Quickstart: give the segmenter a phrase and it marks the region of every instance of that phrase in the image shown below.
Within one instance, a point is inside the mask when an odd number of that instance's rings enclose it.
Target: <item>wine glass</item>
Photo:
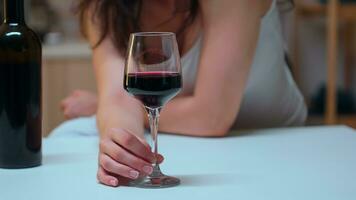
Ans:
[[[182,86],[181,70],[180,57],[175,34],[168,32],[140,32],[138,33],[132,33],[130,37],[126,59],[124,78],[124,87],[127,92],[132,95],[142,103],[148,115],[151,135],[148,140],[156,156],[158,152],[157,137],[160,110],[168,101],[178,94]],[[153,174],[133,181],[129,184],[136,187],[151,188],[159,188],[176,186],[180,183],[180,179],[173,177],[164,175],[161,171],[158,162],[153,163]]]

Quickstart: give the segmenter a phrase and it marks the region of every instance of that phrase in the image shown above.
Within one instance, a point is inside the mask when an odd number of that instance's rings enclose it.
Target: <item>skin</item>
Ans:
[[[187,31],[186,36],[187,40],[183,46],[183,53],[190,49],[200,31],[204,32],[204,37],[194,94],[190,96],[186,96],[173,99],[165,106],[161,113],[159,131],[185,135],[209,137],[218,137],[225,136],[234,121],[239,110],[258,38],[260,23],[263,16],[269,8],[271,0],[201,0],[200,5],[200,13],[197,20]],[[97,122],[100,134],[99,166],[97,176],[99,182],[112,186],[117,186],[126,183],[128,179],[134,179],[142,175],[150,174],[152,170],[151,164],[155,158],[148,145],[142,138],[144,129],[147,124],[146,114],[139,102],[127,94],[122,85],[124,70],[124,58],[119,55],[108,36],[98,47],[93,50],[93,63],[98,86],[97,104],[89,104],[97,109]],[[157,27],[161,23],[170,16],[174,9],[174,0],[153,0],[142,6],[141,22],[143,30],[168,31],[172,32],[176,31],[183,21],[185,14],[177,15],[170,23]],[[87,30],[89,42],[94,45],[99,37],[97,22],[87,21]],[[159,155],[159,161],[163,161],[163,157]]]
[[[68,97],[61,101],[60,106],[61,109],[66,120],[67,119],[73,119],[79,117],[83,117],[90,116],[96,113],[97,109],[97,98],[96,94],[83,90],[74,90]]]

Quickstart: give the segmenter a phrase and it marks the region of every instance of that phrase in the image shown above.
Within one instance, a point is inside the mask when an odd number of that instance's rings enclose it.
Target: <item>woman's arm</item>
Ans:
[[[97,81],[98,93],[98,105],[97,118],[100,134],[104,134],[108,129],[117,127],[118,126],[124,127],[129,131],[142,137],[144,130],[143,122],[144,120],[144,111],[141,105],[137,101],[127,94],[123,88],[124,66],[124,62],[123,58],[119,56],[119,54],[114,47],[110,39],[106,38],[98,47],[93,50],[93,65]]]
[[[204,37],[195,90],[193,96],[178,98],[174,99],[163,108],[161,116],[160,127],[160,131],[197,136],[222,136],[226,134],[236,118],[240,106],[253,58],[258,38],[260,22],[264,11],[260,0],[203,0],[200,1],[202,12]]]
[[[126,93],[123,88],[124,62],[113,45],[110,38],[106,37],[97,47],[93,49],[93,61],[94,69],[97,81],[98,96],[97,122],[100,135],[99,162],[97,177],[101,183],[112,186],[116,186],[125,182],[129,179],[135,179],[142,175],[146,175],[152,173],[153,169],[151,164],[156,158],[145,141],[142,138],[144,130],[144,112],[141,105]],[[99,39],[98,34],[95,30],[100,30],[92,21],[92,15],[88,15],[87,34],[90,43],[93,47]]]

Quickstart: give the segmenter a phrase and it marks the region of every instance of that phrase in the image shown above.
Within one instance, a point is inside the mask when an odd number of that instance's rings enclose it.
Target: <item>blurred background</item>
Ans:
[[[79,30],[77,17],[73,14],[76,1],[68,0],[25,0],[26,7],[25,11],[27,24],[40,36],[43,44],[43,132],[45,136],[54,128],[64,121],[64,117],[60,109],[60,101],[71,93],[74,89],[83,89],[95,92],[95,81],[92,69],[91,58],[91,51],[86,41],[82,38]],[[0,7],[4,6],[2,0],[0,0]],[[2,14],[3,10],[1,7],[0,11]],[[4,16],[0,14],[1,18]]]
[[[286,45],[293,75],[306,100],[309,110],[308,125],[333,124],[346,124],[356,128],[356,72],[355,68],[356,62],[356,0],[295,0],[293,10],[288,6],[280,5],[282,22]],[[59,106],[60,101],[76,89],[83,89],[95,92],[95,82],[91,62],[91,52],[89,46],[80,35],[77,17],[74,14],[76,0],[27,0],[26,16],[28,25],[38,33],[43,43],[43,62],[44,134],[48,133],[59,124],[65,120]],[[0,17],[2,21],[2,0],[0,0]]]

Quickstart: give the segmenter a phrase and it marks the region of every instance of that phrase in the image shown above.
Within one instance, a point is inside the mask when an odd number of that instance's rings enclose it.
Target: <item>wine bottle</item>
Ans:
[[[41,165],[42,159],[41,145],[42,139],[41,123],[42,119],[41,100],[41,57],[42,57],[40,41],[34,32],[26,26],[24,15],[24,0],[4,0],[4,20],[0,28],[0,168],[24,168],[37,166]]]

